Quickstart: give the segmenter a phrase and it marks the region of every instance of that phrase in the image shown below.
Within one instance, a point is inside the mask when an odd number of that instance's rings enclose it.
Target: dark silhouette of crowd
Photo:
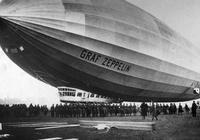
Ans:
[[[192,112],[192,116],[195,117],[196,117],[196,114],[197,106],[195,102],[196,101],[193,101],[192,108],[191,107]]]
[[[5,118],[18,117],[16,118],[23,117],[35,117],[41,115],[42,115],[46,116],[49,110],[48,109],[46,105],[42,106],[29,104],[28,108],[26,104],[12,104],[14,105],[9,106],[11,105],[0,105],[0,118]]]
[[[158,119],[158,115],[162,113],[162,114],[167,115],[171,115],[175,114],[182,115],[183,111],[185,114],[189,114],[191,112],[193,117],[196,117],[196,111],[198,107],[196,103],[194,102],[193,102],[191,110],[186,103],[184,107],[183,108],[181,104],[180,103],[178,107],[174,104],[158,104],[152,103],[148,105],[147,103],[143,102],[140,107],[136,106],[135,104],[129,105],[116,104],[84,103],[74,103],[62,104],[52,105],[48,110],[48,107],[44,105],[45,106],[33,105],[31,104],[28,106],[24,104],[6,105],[0,105],[0,118],[19,117],[27,117],[48,116],[60,118],[69,118],[74,117],[78,118],[83,117],[109,117],[116,116],[120,117],[127,116],[135,116],[139,114],[141,114],[141,115],[144,120],[146,116],[152,116],[152,120],[156,119],[157,121]]]
[[[130,106],[120,105],[102,104],[88,103],[84,104],[78,103],[70,103],[72,104],[67,104],[61,105],[63,104],[57,105],[52,105],[50,109],[51,115],[53,117],[100,117],[119,116],[127,116],[136,115],[137,111],[138,113],[138,107],[137,109],[136,105]]]
[[[162,114],[167,115],[176,115],[174,114],[182,115],[185,109],[185,113],[189,115],[190,109],[186,103],[184,109],[181,104],[179,104],[178,108],[174,102],[174,104],[170,103],[170,105],[166,104],[156,104],[155,106],[155,103],[150,103],[152,104],[148,106],[145,102],[143,102],[140,107],[141,109],[141,115],[144,120],[146,116],[151,115],[152,115],[152,120],[156,119],[157,121],[158,119],[158,115],[162,113]],[[196,103],[195,102],[194,100],[191,108],[191,112],[193,117],[196,117],[196,112],[198,107]]]

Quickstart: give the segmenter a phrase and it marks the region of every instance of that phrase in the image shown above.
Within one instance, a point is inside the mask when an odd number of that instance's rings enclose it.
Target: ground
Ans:
[[[190,115],[160,115],[158,121],[155,121],[156,125],[155,126],[155,130],[151,131],[142,131],[128,130],[124,130],[113,128],[107,132],[103,131],[98,131],[94,129],[88,129],[79,127],[67,128],[60,128],[44,130],[37,130],[33,127],[29,127],[9,126],[12,124],[19,124],[28,123],[33,124],[44,123],[51,123],[55,122],[59,123],[78,124],[80,120],[117,121],[133,121],[131,122],[151,121],[151,116],[147,117],[146,120],[142,120],[141,116],[117,117],[93,118],[52,118],[48,117],[44,118],[45,117],[31,118],[23,118],[15,120],[7,120],[3,122],[3,131],[0,131],[0,134],[10,134],[10,137],[3,139],[14,140],[33,140],[58,137],[65,139],[76,138],[80,140],[138,140],[199,140],[200,136],[200,116],[194,118]]]

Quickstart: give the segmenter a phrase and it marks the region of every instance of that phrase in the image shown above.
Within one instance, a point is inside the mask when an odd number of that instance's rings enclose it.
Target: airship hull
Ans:
[[[34,7],[38,1],[34,2],[23,0],[13,0],[16,5],[12,10],[13,3],[8,9],[3,11],[1,22],[4,27],[0,33],[1,45],[6,54],[16,63],[26,71],[35,77],[43,81],[56,87],[61,86],[69,86],[86,90],[99,94],[135,101],[183,101],[198,98],[200,96],[193,94],[193,88],[198,86],[200,79],[198,62],[199,58],[198,53],[199,50],[179,36],[165,25],[155,18],[137,7],[124,1],[118,1],[104,0],[100,2],[98,0],[84,1],[58,0],[42,1],[40,7]],[[24,8],[27,13],[21,11],[15,12],[18,6],[27,7],[22,4],[27,5],[28,9]],[[192,59],[190,55],[194,55],[197,59]],[[5,39],[6,35],[9,39]]]

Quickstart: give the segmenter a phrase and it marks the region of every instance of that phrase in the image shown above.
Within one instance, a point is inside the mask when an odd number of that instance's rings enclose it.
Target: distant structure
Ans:
[[[110,98],[105,96],[99,95],[84,91],[79,89],[67,87],[57,87],[59,96],[60,97],[60,101],[64,103],[69,103],[73,102],[82,103],[109,103],[114,102],[114,100]]]

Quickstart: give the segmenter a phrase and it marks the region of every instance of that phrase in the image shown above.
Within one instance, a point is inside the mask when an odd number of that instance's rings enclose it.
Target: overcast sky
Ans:
[[[190,41],[195,45],[200,47],[200,0],[126,0],[133,3],[158,18],[183,36]],[[0,98],[17,98],[31,102],[35,103],[46,104],[58,103],[57,89],[52,87],[37,80],[26,73],[20,68],[16,65],[5,55],[0,48]]]

